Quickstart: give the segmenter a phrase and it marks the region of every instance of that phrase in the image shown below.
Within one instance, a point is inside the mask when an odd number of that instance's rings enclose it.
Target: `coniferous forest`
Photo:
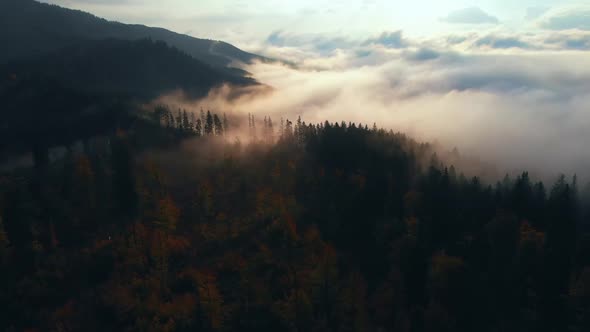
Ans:
[[[516,177],[507,176],[495,183],[464,175],[460,169],[439,159],[432,146],[392,131],[351,123],[307,124],[301,120],[242,118],[209,111],[173,110],[163,104],[135,119],[131,125],[71,147],[60,156],[28,168],[14,169],[0,174],[0,328],[4,331],[588,331],[590,327],[590,235],[587,192],[574,177],[561,176],[553,183],[540,183],[525,172]]]
[[[280,1],[149,1],[0,0],[0,177],[0,332],[185,332],[590,332],[590,183],[574,174],[544,176],[563,166],[581,173],[590,165],[587,149],[590,99],[590,9],[549,0],[534,8],[527,2],[482,1],[462,10],[444,1],[428,6],[418,1]],[[469,157],[435,142],[419,142],[404,131],[457,144],[482,155]],[[224,38],[263,55],[246,52],[224,41],[201,38]],[[509,168],[524,160],[537,170]],[[372,117],[383,121],[372,124],[348,122]],[[182,33],[144,25],[140,22],[175,28]],[[105,20],[80,10],[93,10],[106,16]],[[472,158],[499,162],[497,167]]]

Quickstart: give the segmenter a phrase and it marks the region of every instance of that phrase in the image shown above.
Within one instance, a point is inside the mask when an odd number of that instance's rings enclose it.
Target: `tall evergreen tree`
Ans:
[[[192,130],[192,126],[190,123],[186,110],[183,110],[182,123],[182,128],[185,132],[189,132]]]
[[[215,135],[219,136],[223,136],[224,132],[223,131],[223,124],[217,114],[214,114],[213,117],[213,122]]]
[[[191,127],[191,131],[194,132],[195,132],[196,120],[195,113],[191,111],[191,124],[190,122]]]
[[[177,129],[181,130],[185,129],[183,127],[183,120],[182,113],[180,109],[179,108],[177,112],[176,121]]]
[[[204,126],[204,130],[206,135],[212,135],[214,130],[214,127],[213,116],[212,116],[210,111],[207,111],[206,117],[206,121]]]
[[[267,121],[267,132],[268,130],[267,140],[269,143],[273,143],[274,141],[274,130],[273,126],[272,119],[269,117]]]
[[[202,122],[201,119],[197,119],[195,126],[195,134],[198,136],[202,136],[204,135]]]

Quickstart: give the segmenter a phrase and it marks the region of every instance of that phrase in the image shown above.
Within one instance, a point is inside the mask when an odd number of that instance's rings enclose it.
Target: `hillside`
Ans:
[[[456,331],[588,331],[590,316],[590,237],[588,231],[588,203],[574,179],[560,178],[554,185],[537,182],[525,173],[490,186],[437,159],[429,144],[420,144],[404,135],[356,124],[334,123],[277,122],[275,127],[268,118],[249,127],[249,145],[233,141],[231,129],[238,126],[236,119],[220,114],[191,114],[161,107],[160,118],[90,144],[84,152],[73,150],[43,171],[0,174],[0,302],[11,304],[0,312],[0,330],[28,331],[388,331],[423,332]],[[138,151],[143,137],[168,142],[163,148]],[[183,142],[173,137],[192,139]]]
[[[245,52],[225,42],[195,38],[170,31],[165,29],[148,27],[143,25],[130,25],[108,21],[85,12],[67,9],[58,6],[41,3],[31,0],[1,0],[0,5],[0,43],[7,46],[0,54],[0,63],[28,57],[34,57],[71,46],[83,40],[97,40],[113,38],[127,40],[136,40],[148,38],[165,42],[169,45],[177,48],[199,60],[213,66],[224,67],[228,65],[233,61],[250,62],[255,59],[266,60],[265,58]]]
[[[76,139],[114,129],[135,109],[131,104],[146,102],[162,94],[180,89],[195,97],[205,96],[211,88],[226,83],[237,85],[256,84],[254,80],[239,76],[224,68],[215,68],[159,41],[142,40],[138,41],[103,40],[99,41],[86,41],[60,50],[33,60],[22,60],[0,65],[0,96],[3,120],[0,126],[0,155],[8,149],[22,150],[41,143],[47,146],[66,143]]]

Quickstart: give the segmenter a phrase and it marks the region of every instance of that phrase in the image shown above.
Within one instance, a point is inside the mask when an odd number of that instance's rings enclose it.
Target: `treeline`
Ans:
[[[162,126],[169,129],[175,129],[181,132],[189,135],[204,136],[224,136],[229,129],[229,125],[227,117],[225,113],[221,116],[208,110],[205,112],[202,108],[198,114],[194,112],[187,112],[186,109],[178,109],[175,114],[168,106],[160,105],[155,108],[154,113],[155,120]]]
[[[590,235],[585,194],[574,178],[561,177],[551,186],[531,179],[527,173],[488,185],[476,177],[469,177],[438,159],[429,144],[419,143],[402,134],[352,123],[307,124],[301,120],[272,122],[268,117],[261,122],[250,115],[248,124],[254,143],[195,141],[211,148],[179,152],[177,156],[136,153],[133,131],[119,133],[110,140],[108,151],[71,152],[64,160],[51,165],[44,173],[19,172],[0,176],[0,302],[8,303],[0,313],[0,330],[75,331],[417,331],[587,331],[590,327]],[[166,111],[152,131],[181,131],[217,134],[211,113],[212,130],[195,130],[202,115]],[[269,140],[276,144],[257,144]]]

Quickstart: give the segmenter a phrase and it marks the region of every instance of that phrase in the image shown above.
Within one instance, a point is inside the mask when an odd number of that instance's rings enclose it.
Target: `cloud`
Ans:
[[[519,38],[514,36],[510,36],[506,37],[493,35],[488,35],[477,39],[473,44],[478,47],[482,47],[484,46],[497,49],[506,49],[515,48],[528,49],[533,47],[528,43],[523,41]]]
[[[403,48],[408,46],[408,42],[403,38],[403,34],[401,30],[400,31],[390,32],[384,32],[377,37],[366,40],[363,44],[368,45],[373,44],[380,45],[391,48]]]
[[[281,31],[274,31],[266,39],[266,44],[277,47],[294,47],[307,50],[317,51],[323,53],[329,53],[341,49],[350,48],[356,46],[358,42],[342,37],[337,37],[309,34],[292,34]]]
[[[526,9],[526,12],[525,19],[529,20],[533,20],[538,18],[540,17],[547,12],[550,8],[546,7],[530,7]]]
[[[441,20],[448,23],[465,24],[499,24],[499,19],[485,12],[481,9],[477,7],[471,7],[449,13],[447,17]]]
[[[549,31],[523,34],[506,32],[498,32],[483,34],[474,33],[456,34],[428,41],[437,45],[442,48],[460,51],[479,51],[494,52],[498,51],[505,52],[529,52],[533,53],[554,51],[555,52],[562,52],[575,50],[579,51],[590,50],[590,32],[578,30],[569,30],[565,31]]]
[[[590,7],[584,7],[578,8],[572,7],[572,8],[553,10],[548,12],[539,19],[538,26],[545,29],[554,30],[567,30],[571,29],[590,30]]]
[[[560,49],[581,50],[590,50],[590,33],[584,33],[564,33],[554,34],[549,36],[544,39],[544,43]]]
[[[347,50],[364,46],[374,46],[376,45],[388,48],[399,49],[409,46],[410,44],[403,36],[403,31],[383,32],[379,35],[375,37],[371,37],[365,40],[353,39],[348,37],[334,36],[329,36],[318,34],[293,34],[278,30],[271,33],[265,40],[265,44],[276,47],[296,47],[301,49],[317,51],[326,54],[337,50],[346,49]]]
[[[406,133],[420,140],[437,141],[449,148],[457,146],[463,155],[474,156],[499,166],[500,172],[529,170],[548,179],[560,172],[582,175],[582,180],[590,178],[590,151],[585,147],[590,139],[590,55],[587,49],[590,42],[590,33],[583,31],[551,31],[523,34],[500,31],[484,34],[472,33],[417,39],[407,37],[401,32],[387,32],[363,40],[318,34],[297,34],[281,30],[270,35],[257,51],[267,55],[289,59],[298,66],[286,66],[278,64],[255,64],[244,68],[273,89],[251,90],[230,101],[227,97],[236,95],[231,87],[223,87],[195,105],[242,114],[255,113],[261,118],[265,116],[294,118],[301,115],[306,122],[343,121],[370,124],[376,122],[381,126]]]
[[[298,68],[271,64],[258,64],[245,68],[261,81],[272,87],[272,91],[247,94],[231,102],[226,99],[232,89],[226,87],[215,92],[201,103],[236,112],[294,118],[301,115],[306,122],[343,121],[369,124],[376,122],[384,127],[404,132],[421,140],[436,141],[450,148],[457,146],[464,155],[479,156],[485,161],[497,164],[502,171],[529,171],[550,178],[560,172],[590,177],[590,152],[584,147],[590,139],[590,115],[586,112],[590,105],[590,56],[579,47],[590,40],[585,33],[563,32],[521,35],[508,33],[481,35],[472,33],[422,40],[404,39],[402,32],[392,34],[404,43],[379,43],[380,37],[393,35],[389,32],[366,40],[345,40],[349,46],[325,55],[308,44],[329,39],[325,36],[289,36],[305,45],[304,49],[281,46],[276,48],[300,60]]]
[[[430,48],[421,48],[415,51],[408,52],[405,54],[405,58],[412,61],[428,61],[437,59],[441,57],[441,53],[437,51]]]

